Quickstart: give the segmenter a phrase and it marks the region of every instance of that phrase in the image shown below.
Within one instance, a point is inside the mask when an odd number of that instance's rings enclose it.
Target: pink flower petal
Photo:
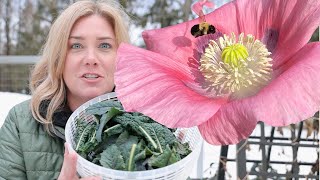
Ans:
[[[144,40],[148,50],[155,52],[161,53],[161,54],[169,57],[177,61],[184,62],[188,61],[188,57],[193,57],[193,52],[194,42],[192,42],[196,39],[192,36],[190,31],[191,27],[199,22],[195,20],[190,22],[189,22],[172,26],[158,30],[154,30],[144,31],[142,34]],[[159,32],[159,36],[157,35]]]
[[[274,61],[273,68],[276,69],[284,63],[285,63],[298,51],[309,41],[313,33],[320,24],[320,0],[310,0],[306,1],[302,0],[270,0],[268,1],[261,1],[263,6],[266,6],[261,13],[259,24],[255,29],[262,29],[262,31],[258,34],[258,38],[263,40],[267,45],[268,49],[273,53],[272,57]]]
[[[221,145],[236,144],[241,140],[247,138],[251,134],[255,127],[257,122],[253,114],[250,110],[250,104],[245,104],[245,101],[240,100],[238,101],[234,101],[227,104],[223,105],[220,109],[211,119],[204,123],[198,126],[199,129],[203,137],[208,143],[216,145]]]
[[[169,127],[191,127],[204,122],[214,115],[220,107],[227,100],[217,99],[212,99],[202,96],[190,89],[187,85],[195,82],[188,73],[189,67],[181,63],[178,63],[166,57],[156,53],[122,43],[118,49],[117,64],[115,76],[116,92],[119,99],[127,111],[137,111],[142,113]]]
[[[215,11],[207,16],[206,18],[209,22],[218,27],[222,27],[220,31],[228,34],[232,32],[238,33],[252,34],[266,44],[268,48],[272,53],[273,63],[273,68],[276,69],[284,63],[310,40],[313,33],[320,24],[320,0],[240,0],[237,1],[234,1],[219,11]],[[237,24],[236,28],[231,24]],[[229,18],[223,18],[223,16],[227,17]],[[217,15],[219,12],[220,16]]]
[[[226,34],[233,32],[237,35],[242,32],[246,34],[252,34],[266,44],[272,55],[274,61],[275,79],[267,86],[254,96],[224,104],[225,100],[208,98],[198,91],[199,85],[195,83],[195,76],[190,73],[190,60],[197,61],[195,57],[197,50],[196,38],[191,35],[190,30],[192,26],[201,22],[201,18],[173,26],[156,30],[145,31],[143,35],[148,49],[157,53],[153,53],[127,45],[121,45],[119,49],[117,69],[115,79],[118,95],[126,110],[141,112],[170,127],[190,127],[198,124],[202,135],[210,144],[234,144],[250,135],[258,121],[263,121],[271,125],[278,126],[297,122],[312,116],[320,106],[320,86],[318,82],[320,74],[316,72],[320,67],[319,58],[320,44],[315,44],[306,45],[312,33],[320,21],[320,1],[316,0],[303,1],[299,0],[238,0],[230,3],[205,16],[206,21],[215,26],[219,32]]]
[[[320,104],[320,75],[319,71],[320,67],[320,43],[310,43],[304,47],[294,56],[289,60],[292,64],[290,67],[263,89],[254,97],[248,98],[249,104],[252,106],[250,111],[254,111],[257,120],[263,121],[272,126],[283,126],[298,122],[313,116],[315,112],[319,110]]]
[[[167,27],[159,29],[150,30],[144,31],[142,35],[146,45],[147,49],[161,54],[169,57],[177,61],[184,62],[188,61],[188,57],[193,57],[193,51],[195,46],[196,38],[192,36],[191,32],[191,28],[196,24],[201,23],[201,17],[193,20],[172,26]],[[235,9],[233,3],[223,7],[216,10],[212,13],[210,15],[206,15],[207,22],[214,25],[220,32],[224,33],[228,33],[235,32],[231,30],[237,30],[237,23],[236,18],[229,18],[229,14],[235,14]]]
[[[208,121],[198,126],[202,135],[207,142],[213,144],[221,145],[238,143],[241,140],[249,136],[255,127],[257,121],[263,121],[268,124],[274,126],[283,126],[298,122],[313,116],[315,112],[319,110],[320,104],[320,82],[319,84],[320,75],[319,71],[320,67],[320,43],[310,43],[303,48],[289,61],[293,63],[287,66],[290,67],[255,96],[231,102],[222,106],[216,114]]]
[[[244,33],[247,34],[252,34],[257,38],[262,40],[273,54],[274,64],[274,68],[276,69],[288,60],[294,54],[308,42],[312,34],[320,23],[320,0],[238,0],[227,4],[209,14],[205,15],[206,21],[216,27],[221,33],[228,34],[232,32],[236,34]],[[192,50],[195,39],[190,33],[192,25],[200,23],[201,17],[194,20],[161,29],[145,31],[143,35],[148,49],[181,61],[192,55]]]

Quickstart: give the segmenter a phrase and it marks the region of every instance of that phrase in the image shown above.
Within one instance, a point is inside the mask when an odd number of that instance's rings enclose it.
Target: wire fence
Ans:
[[[208,179],[213,180],[223,180],[228,179],[225,175],[227,169],[226,167],[227,163],[235,162],[237,171],[237,179],[250,179],[265,180],[270,179],[279,180],[286,179],[290,180],[307,179],[319,179],[319,135],[319,111],[314,116],[314,117],[296,124],[291,124],[290,126],[291,136],[276,136],[275,133],[276,128],[272,127],[270,133],[267,133],[264,123],[260,122],[260,135],[258,136],[251,135],[248,139],[244,140],[236,145],[237,150],[236,154],[236,158],[228,158],[228,152],[229,146],[222,146],[220,153],[220,164],[216,176]],[[282,158],[272,158],[275,154],[272,155],[271,150],[276,147],[288,147],[290,148],[285,148],[287,152],[283,151]],[[311,121],[312,125],[312,129],[314,134],[314,138],[304,138],[302,135],[302,130],[306,131],[306,129],[309,125]],[[247,155],[250,146],[258,146],[261,156],[249,157]],[[314,157],[311,161],[306,158],[309,154],[301,155],[301,151],[303,147],[306,153],[317,152],[317,157]],[[285,173],[278,172],[281,165],[284,165],[287,170]],[[285,153],[289,153],[292,158],[291,160],[287,160]],[[309,169],[309,173],[302,172],[302,167],[305,169]],[[289,149],[291,148],[291,152],[288,152]]]
[[[19,93],[28,94],[30,93],[29,88],[29,79],[31,70],[35,63],[38,61],[39,57],[37,56],[0,56],[0,91],[3,92],[15,92]]]

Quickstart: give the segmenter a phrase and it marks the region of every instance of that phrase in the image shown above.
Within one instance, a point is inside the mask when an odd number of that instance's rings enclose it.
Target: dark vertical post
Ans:
[[[241,179],[241,180],[245,179],[247,175],[246,164],[246,150],[247,140],[242,140],[241,142],[236,145],[237,149],[236,159],[237,169],[237,174],[238,178],[236,179]]]
[[[266,149],[265,145],[266,145],[265,131],[264,127],[264,123],[261,122],[260,124],[261,128],[261,139],[260,143],[262,156],[262,163],[261,174],[261,178],[262,180],[266,180],[267,178],[267,171],[268,167],[267,166]]]
[[[275,127],[272,127],[271,131],[270,140],[269,138],[270,146],[269,144],[268,148],[266,165],[267,169],[269,168],[269,164],[271,156],[272,144],[271,144],[273,141],[275,129]]]
[[[221,180],[225,180],[225,171],[227,160],[228,150],[228,146],[226,145],[224,146],[222,146],[220,152],[220,158],[219,165],[218,174],[218,178],[216,179]]]
[[[293,176],[295,180],[298,180],[299,178],[299,166],[297,158],[298,158],[298,150],[299,146],[298,145],[300,141],[302,129],[303,127],[303,122],[300,122],[299,125],[298,135],[296,137],[296,125],[292,125],[291,128],[292,126],[291,136],[292,134],[292,147],[293,153],[292,170],[292,176]]]

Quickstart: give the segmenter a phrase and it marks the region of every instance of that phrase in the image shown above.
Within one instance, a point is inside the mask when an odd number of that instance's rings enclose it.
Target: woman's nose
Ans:
[[[98,59],[96,53],[93,49],[88,49],[85,59],[85,65],[98,65]]]

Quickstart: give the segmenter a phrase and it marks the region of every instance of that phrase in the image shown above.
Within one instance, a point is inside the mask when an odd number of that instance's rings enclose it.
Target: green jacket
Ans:
[[[62,166],[64,150],[64,140],[58,137],[52,137],[45,132],[43,126],[34,119],[31,113],[29,105],[30,103],[30,99],[17,105],[11,109],[5,121],[0,130],[0,179],[31,179],[29,180],[41,179],[45,180],[52,179],[56,179],[59,175]]]

